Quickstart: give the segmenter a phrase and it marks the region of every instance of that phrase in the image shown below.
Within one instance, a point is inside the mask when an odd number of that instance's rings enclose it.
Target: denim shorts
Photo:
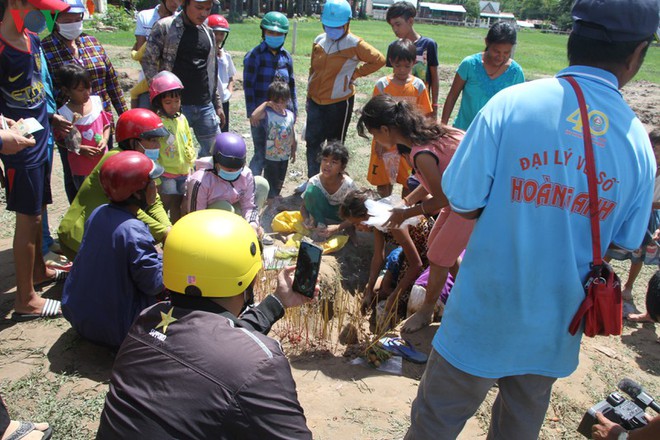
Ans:
[[[184,195],[185,189],[185,184],[188,176],[184,175],[183,176],[173,177],[175,178],[160,176],[161,183],[158,189],[161,195]]]
[[[13,168],[5,167],[5,175],[6,183],[5,187],[7,206],[7,210],[31,216],[41,215],[43,206],[52,202],[50,183],[50,165],[48,161],[44,161],[41,165],[33,168]]]

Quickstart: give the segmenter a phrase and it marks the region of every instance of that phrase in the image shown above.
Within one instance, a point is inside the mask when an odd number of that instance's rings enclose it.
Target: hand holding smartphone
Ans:
[[[301,242],[298,255],[292,289],[297,292],[309,298],[313,298],[316,285],[320,269],[321,259],[323,251],[321,247],[307,242]]]

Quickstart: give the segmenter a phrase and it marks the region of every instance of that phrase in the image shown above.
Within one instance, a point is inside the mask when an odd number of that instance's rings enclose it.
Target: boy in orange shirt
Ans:
[[[416,61],[416,47],[410,40],[400,39],[391,44],[388,53],[388,61],[393,69],[393,73],[381,78],[377,81],[372,95],[388,94],[399,100],[406,100],[416,105],[423,114],[432,114],[432,108],[427,90],[423,81],[411,74]],[[402,160],[395,146],[391,145],[386,146],[379,144],[373,140],[370,161],[367,175],[367,179],[371,184],[375,185],[380,196],[385,197],[391,195],[394,181],[403,185],[402,197],[409,193],[406,182],[411,173],[411,168],[406,161]]]

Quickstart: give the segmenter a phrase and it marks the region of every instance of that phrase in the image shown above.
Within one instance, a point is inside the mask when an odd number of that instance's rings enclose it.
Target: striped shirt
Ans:
[[[76,40],[78,55],[77,59],[65,44],[63,38],[54,31],[43,39],[42,44],[49,70],[53,78],[56,100],[58,108],[66,103],[66,98],[59,91],[61,87],[58,80],[57,70],[64,65],[76,61],[90,73],[91,78],[92,94],[100,96],[103,102],[104,110],[110,112],[113,105],[118,115],[128,110],[115,70],[100,42],[94,37],[83,33]]]

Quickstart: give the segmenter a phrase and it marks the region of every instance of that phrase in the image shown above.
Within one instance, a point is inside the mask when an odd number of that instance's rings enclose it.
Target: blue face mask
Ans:
[[[343,26],[341,27],[330,27],[324,26],[324,29],[328,38],[332,40],[336,41],[342,38],[345,34],[345,30]]]
[[[223,169],[219,169],[216,174],[222,179],[229,182],[233,182],[239,178],[243,169],[244,168],[242,168],[235,171],[227,171]]]
[[[277,36],[273,36],[265,35],[265,43],[272,49],[277,49],[284,45],[286,35]]]
[[[154,162],[158,161],[159,157],[160,151],[159,149],[144,149],[144,147],[143,147],[145,155]]]

